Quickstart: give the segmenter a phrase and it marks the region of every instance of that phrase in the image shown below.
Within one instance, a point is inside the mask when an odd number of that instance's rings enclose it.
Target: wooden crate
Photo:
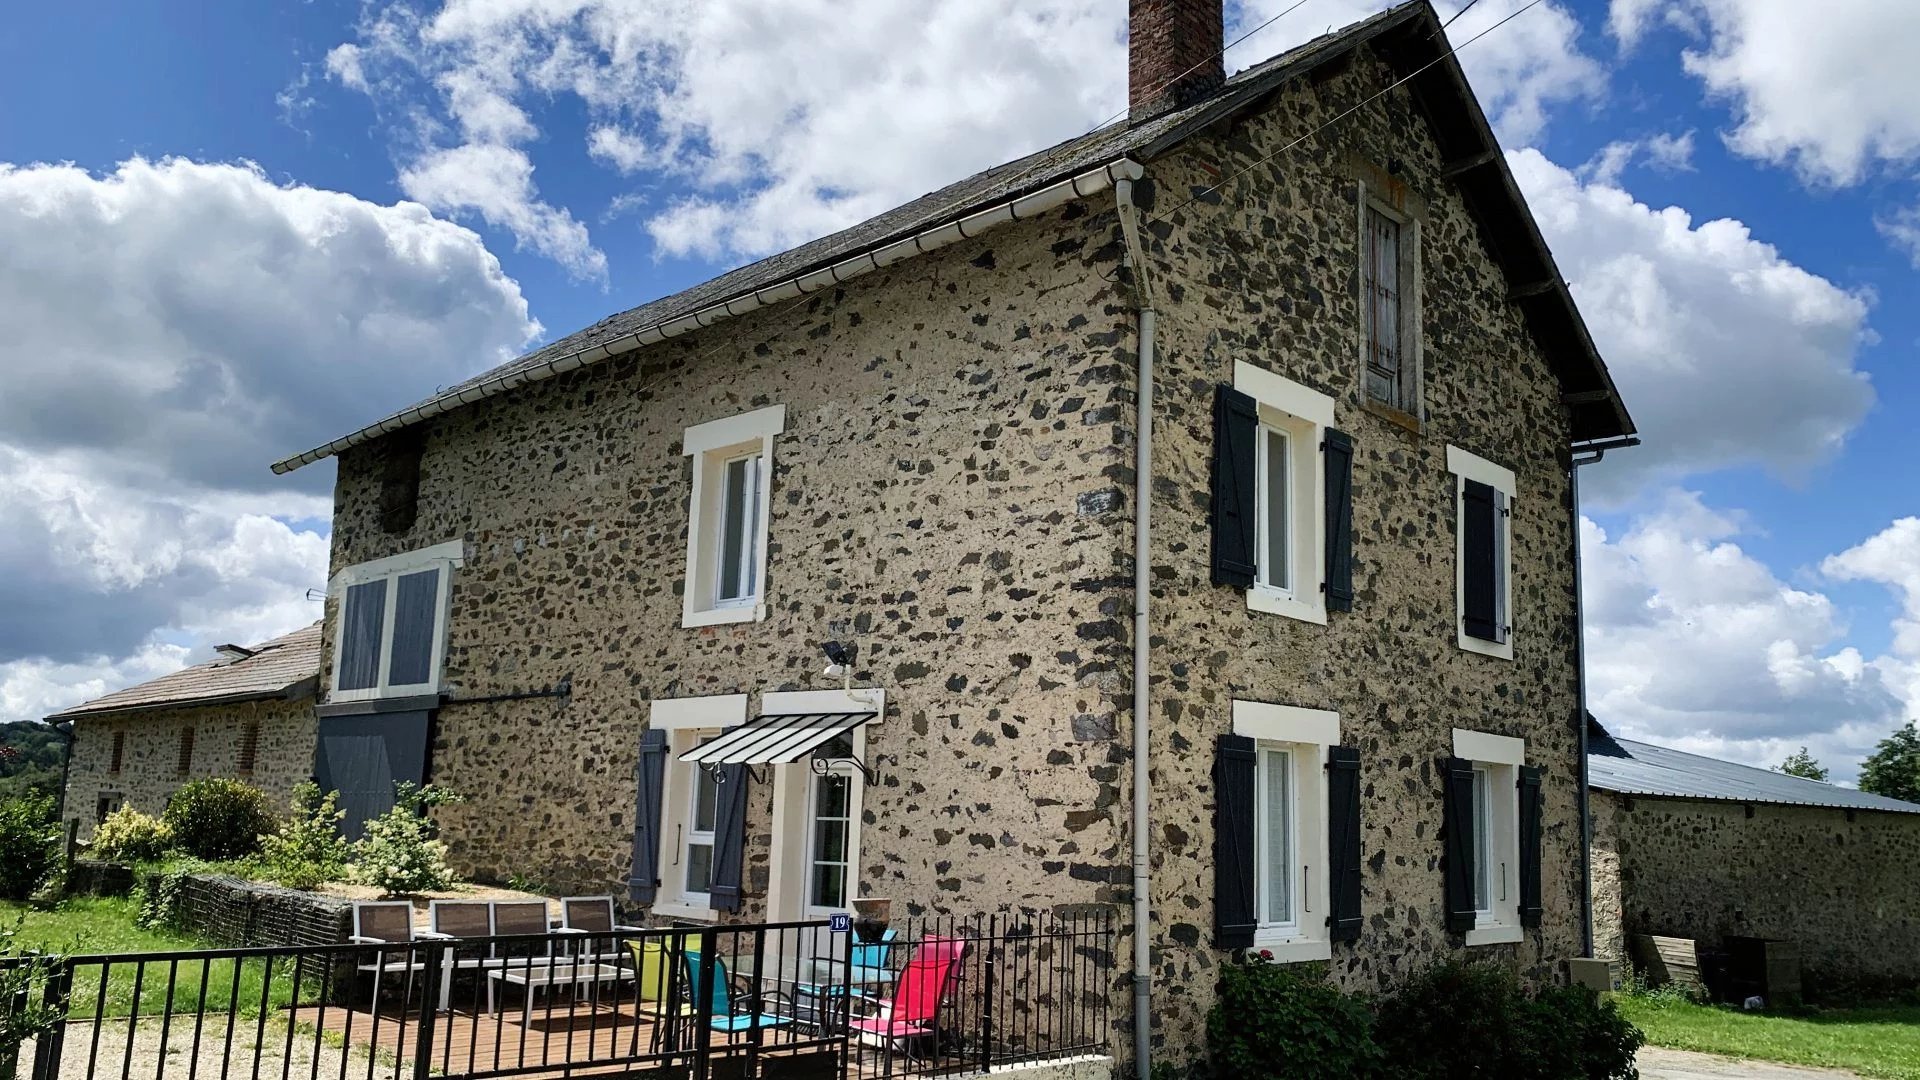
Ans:
[[[1633,935],[1630,941],[1633,964],[1649,986],[1677,985],[1691,993],[1699,993],[1702,987],[1698,947],[1695,939],[1650,935]]]

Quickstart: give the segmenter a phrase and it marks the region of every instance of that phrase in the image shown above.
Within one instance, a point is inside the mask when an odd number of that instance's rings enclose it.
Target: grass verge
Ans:
[[[1812,1008],[1790,1012],[1748,1012],[1726,1006],[1699,1005],[1671,996],[1622,994],[1616,999],[1621,1012],[1644,1032],[1650,1045],[1792,1064],[1848,1069],[1875,1080],[1920,1080],[1920,1005],[1894,1005],[1828,1009]]]
[[[114,964],[103,972],[100,965],[87,964],[76,967],[69,1011],[71,1017],[148,1015],[231,1009],[242,1016],[257,1016],[261,1010],[281,1007],[293,998],[293,970],[284,958],[270,966],[258,957],[205,960],[155,960]],[[0,926],[20,921],[19,946],[62,954],[166,953],[216,948],[198,936],[137,927],[138,902],[130,898],[73,898],[45,911],[13,904],[0,904]],[[315,972],[307,971],[310,996]]]

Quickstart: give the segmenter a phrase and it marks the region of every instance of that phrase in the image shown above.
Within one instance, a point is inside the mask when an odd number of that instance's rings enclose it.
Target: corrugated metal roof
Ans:
[[[1590,727],[1589,777],[1592,788],[1623,794],[1824,807],[1920,814],[1920,805],[1838,786],[1635,741],[1614,738],[1596,725]]]
[[[237,660],[220,659],[197,665],[81,704],[48,716],[49,722],[102,714],[294,696],[302,684],[316,681],[320,664],[320,623],[315,624],[253,647],[253,655]]]
[[[1387,50],[1409,76],[1417,98],[1444,97],[1454,146],[1442,148],[1451,158],[1469,158],[1477,151],[1495,151],[1477,184],[1486,189],[1470,202],[1477,213],[1509,219],[1507,240],[1492,246],[1515,287],[1543,279],[1549,284],[1539,310],[1528,309],[1529,325],[1547,324],[1560,348],[1546,348],[1566,391],[1585,395],[1572,404],[1575,441],[1633,434],[1634,427],[1526,205],[1445,40],[1437,17],[1427,0],[1408,0],[1231,76],[1211,97],[1139,123],[1124,120],[974,175],[833,234],[736,269],[678,293],[632,308],[437,393],[344,438],[351,443],[414,410],[453,399],[489,380],[517,372],[532,372],[550,361],[599,346],[611,346],[647,327],[666,323],[1028,193],[1122,157],[1149,161],[1181,144],[1188,137],[1255,106],[1288,81],[1396,30],[1405,38]],[[323,447],[284,460],[275,467],[299,467],[309,455],[330,456],[336,450]],[[1469,173],[1454,178],[1455,186],[1468,186]]]

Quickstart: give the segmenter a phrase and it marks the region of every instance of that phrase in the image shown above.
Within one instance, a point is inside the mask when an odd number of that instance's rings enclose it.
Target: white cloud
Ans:
[[[1618,188],[1623,173],[1637,158],[1650,168],[1664,172],[1693,171],[1692,156],[1694,148],[1694,132],[1690,130],[1679,135],[1660,133],[1640,139],[1617,140],[1607,144],[1575,172],[1585,183]]]
[[[1821,569],[1827,576],[1840,581],[1867,581],[1886,585],[1902,601],[1902,614],[1893,623],[1894,637],[1889,656],[1873,661],[1882,676],[1891,684],[1900,688],[1909,704],[1909,717],[1920,722],[1920,518],[1908,517],[1897,520],[1886,529],[1853,548],[1824,560]]]
[[[331,470],[322,466],[277,479],[266,468],[276,457],[317,444],[387,409],[498,362],[539,333],[518,288],[474,234],[411,203],[383,207],[343,194],[274,183],[252,166],[135,159],[101,175],[65,165],[0,166],[0,362],[8,389],[0,398],[0,616],[0,720],[25,719],[172,668],[194,651],[217,641],[259,641],[316,618],[305,591],[324,584],[328,546],[323,529],[297,523],[329,516]]]
[[[593,246],[586,227],[565,210],[547,205],[536,196],[532,161],[524,151],[493,143],[468,143],[453,148],[433,151],[418,158],[399,175],[400,188],[410,197],[434,209],[456,213],[474,211],[491,226],[510,232],[522,246],[528,247],[568,268],[576,277],[604,279],[608,268],[604,254]],[[485,119],[484,124],[507,123],[507,118],[495,115]]]
[[[1840,644],[1848,629],[1836,604],[1826,595],[1790,586],[1742,549],[1736,540],[1750,528],[1740,515],[1716,511],[1691,492],[1671,491],[1654,511],[1635,520],[1623,535],[1611,537],[1591,521],[1582,521],[1590,708],[1614,733],[1754,765],[1773,765],[1802,744],[1835,770],[1836,779],[1850,779],[1863,756],[1900,721],[1913,688],[1888,679],[1885,660],[1865,661],[1857,650]]]
[[[1582,180],[1532,149],[1509,153],[1509,161],[1643,436],[1644,446],[1611,456],[1595,470],[1593,494],[1617,499],[1653,477],[1693,474],[1754,462],[1792,480],[1832,457],[1875,400],[1872,387],[1856,365],[1858,349],[1869,339],[1867,296],[1849,292],[1787,260],[1737,220],[1721,219],[1697,223],[1681,208],[1653,209],[1615,186]]]
[[[1897,210],[1876,218],[1876,226],[1887,239],[1908,254],[1916,269],[1920,269],[1920,206]]]
[[[1528,145],[1545,130],[1549,108],[1559,104],[1600,99],[1606,92],[1606,75],[1600,64],[1580,50],[1580,22],[1558,3],[1542,3],[1494,29],[1495,25],[1519,12],[1528,0],[1480,0],[1462,13],[1463,0],[1440,0],[1435,6],[1443,21],[1454,19],[1446,34],[1503,144]],[[1230,68],[1249,66],[1287,48],[1392,6],[1391,0],[1322,0],[1287,14],[1228,54]],[[1229,27],[1229,40],[1293,6],[1295,0],[1246,0],[1238,27]]]
[[[1920,73],[1903,44],[1920,40],[1920,5],[1907,0],[1853,0],[1843,3],[1810,3],[1805,0],[1613,0],[1609,24],[1625,45],[1635,45],[1657,18],[1680,25],[1704,40],[1704,47],[1686,50],[1682,61],[1713,95],[1730,101],[1736,122],[1724,138],[1740,154],[1792,167],[1811,182],[1840,185],[1858,182],[1878,164],[1904,164],[1920,158],[1920,111],[1910,105],[1920,90]]]

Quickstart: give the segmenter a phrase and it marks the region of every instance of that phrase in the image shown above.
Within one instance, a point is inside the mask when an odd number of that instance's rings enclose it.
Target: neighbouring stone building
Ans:
[[[1593,909],[1596,957],[1629,964],[1631,936],[1649,934],[1692,939],[1709,948],[1720,947],[1729,936],[1780,939],[1795,943],[1810,985],[1849,988],[1920,984],[1920,805],[1615,737],[1595,725],[1591,730]]]
[[[263,789],[279,804],[288,803],[294,786],[311,777],[314,757],[314,695],[320,658],[320,626],[316,624],[252,647],[221,646],[216,659],[80,704],[47,717],[48,723],[72,726],[71,754],[62,812],[84,841],[107,814],[125,804],[157,817],[174,791],[190,780],[207,777],[241,778]]]
[[[1545,979],[1582,948],[1572,456],[1630,440],[1634,431],[1427,3],[1409,3],[1223,79],[1218,0],[1134,0],[1132,119],[972,177],[852,228],[607,320],[274,468],[339,458],[318,738],[379,738],[469,800],[438,812],[459,868],[481,876],[532,875],[564,890],[621,891],[656,919],[811,918],[869,894],[912,914],[1135,904],[1135,810],[1146,814],[1153,1053],[1191,1054],[1219,964],[1241,948],[1326,961],[1344,985],[1378,989],[1463,949]],[[1138,401],[1152,387],[1151,444],[1142,473]],[[1145,490],[1152,513],[1146,562],[1134,558]],[[1132,795],[1138,761],[1151,766],[1144,807]],[[1122,940],[1114,1015],[1131,970]]]

